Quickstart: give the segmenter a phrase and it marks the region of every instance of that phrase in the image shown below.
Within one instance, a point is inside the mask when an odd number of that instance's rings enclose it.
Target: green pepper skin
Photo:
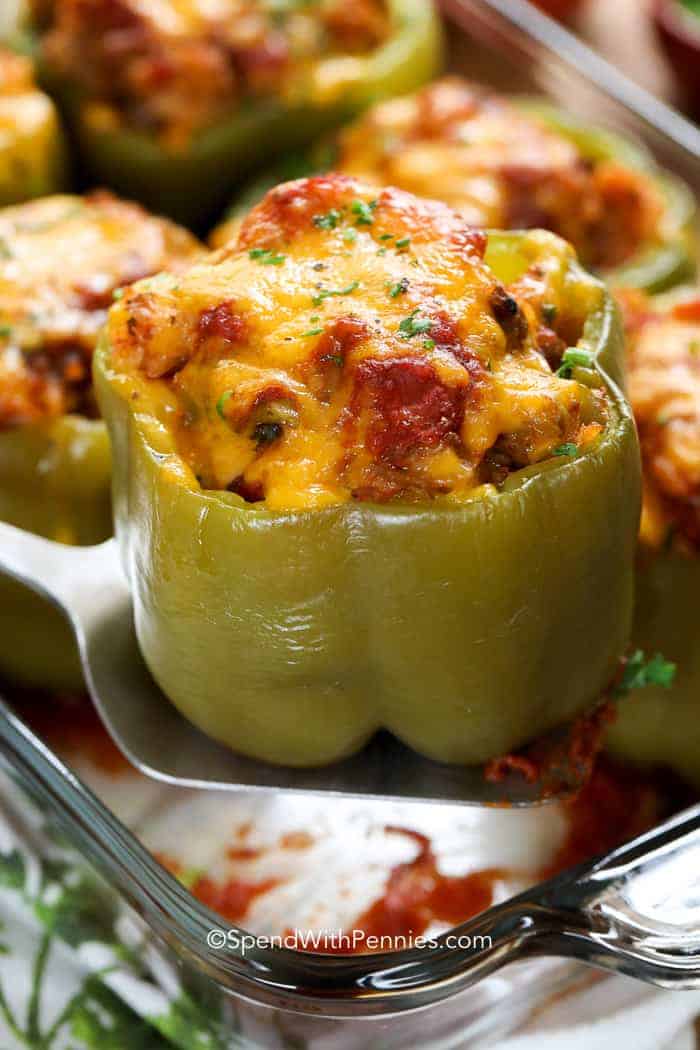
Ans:
[[[700,789],[700,646],[698,642],[698,599],[700,595],[700,558],[673,552],[647,556],[640,564],[637,576],[637,603],[632,646],[643,649],[649,655],[659,652],[678,666],[672,688],[651,687],[630,695],[619,702],[617,719],[609,731],[606,745],[615,755],[637,762],[669,765],[692,784]]]
[[[78,147],[82,167],[95,183],[109,185],[112,189],[182,223],[201,229],[225,204],[237,184],[257,166],[288,150],[310,143],[314,138],[353,115],[378,98],[411,91],[439,71],[441,56],[441,34],[439,18],[429,0],[389,0],[396,28],[389,41],[358,64],[358,76],[346,87],[340,100],[316,104],[312,101],[291,108],[273,100],[252,104],[226,122],[199,133],[187,151],[177,152],[165,148],[145,134],[127,129],[97,130],[81,117],[83,99],[44,70],[44,79],[52,93],[58,97]]]
[[[591,381],[604,383],[610,395],[611,421],[603,435],[576,459],[551,461],[515,474],[502,492],[457,506],[348,504],[305,512],[270,512],[244,502],[233,493],[203,490],[176,450],[168,426],[168,406],[153,395],[144,379],[115,369],[106,339],[98,349],[94,367],[96,391],[113,442],[115,527],[133,594],[137,636],[151,672],[178,708],[201,729],[238,751],[268,761],[297,766],[319,766],[355,752],[382,725],[423,754],[445,762],[476,763],[505,752],[587,707],[601,694],[627,644],[632,613],[634,553],[640,506],[640,456],[630,410],[605,369],[619,374],[623,349],[616,309],[595,281],[597,308],[589,317],[582,345],[595,355]],[[528,235],[493,235],[489,262],[505,281],[526,267]]]
[[[20,427],[0,433],[0,519],[61,542],[83,545],[100,542],[112,533],[110,498],[110,453],[107,432],[103,423],[74,416],[65,416],[46,424]],[[62,615],[50,604],[7,577],[0,580],[0,668],[2,675],[26,685],[69,690],[82,688],[83,680],[73,634]]]

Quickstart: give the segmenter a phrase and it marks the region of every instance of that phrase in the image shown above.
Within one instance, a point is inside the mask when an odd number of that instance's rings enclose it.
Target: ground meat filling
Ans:
[[[641,536],[652,548],[674,543],[700,553],[700,297],[686,297],[665,308],[660,308],[639,292],[621,293],[628,331],[630,396],[639,431],[644,467],[645,488]]]
[[[117,289],[165,267],[181,265],[192,260],[200,248],[194,238],[171,223],[150,216],[139,206],[120,201],[105,192],[84,197],[56,196],[0,210],[0,430],[52,419],[69,412],[91,417],[97,415],[91,383],[91,360],[99,331]]]
[[[263,0],[218,0],[214,4],[196,0],[174,5],[138,0],[56,0],[45,26],[42,47],[45,59],[53,70],[76,84],[90,100],[92,118],[109,125],[117,122],[161,136],[166,145],[185,147],[192,134],[235,112],[248,101],[272,96],[293,97],[305,80],[311,82],[319,63],[372,51],[386,40],[391,30],[387,0],[319,0],[279,3]]]
[[[571,249],[552,235],[538,234],[536,257],[518,283],[506,289],[485,261],[487,237],[446,206],[391,189],[376,192],[348,177],[332,174],[285,184],[271,191],[244,221],[238,241],[174,281],[163,277],[139,283],[114,305],[108,319],[114,362],[169,405],[179,451],[203,487],[230,490],[247,500],[280,509],[315,507],[351,501],[463,501],[476,491],[502,484],[511,471],[555,456],[572,457],[600,436],[607,418],[607,402],[599,383],[578,380],[561,333],[580,338],[584,318],[573,313],[565,301]],[[590,366],[586,351],[579,351],[574,364]],[[543,326],[548,334],[548,357],[541,347]]]
[[[545,227],[573,243],[585,265],[607,269],[625,262],[646,243],[658,239],[663,204],[649,179],[619,163],[587,158],[575,143],[534,116],[526,114],[504,99],[454,76],[432,83],[414,95],[379,104],[341,135],[336,166],[341,170],[376,183],[394,185],[424,196],[438,195],[476,225],[512,229]]]

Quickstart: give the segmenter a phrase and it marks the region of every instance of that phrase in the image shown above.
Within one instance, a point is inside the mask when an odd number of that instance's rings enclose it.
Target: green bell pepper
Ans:
[[[700,789],[700,651],[697,610],[700,591],[700,557],[687,556],[676,551],[640,557],[636,587],[637,599],[632,643],[648,653],[660,652],[678,668],[671,689],[656,686],[633,694],[619,702],[617,716],[607,735],[607,747],[616,755],[635,762],[668,765]]]
[[[663,495],[649,465],[648,505],[639,546],[633,645],[651,654],[660,652],[678,668],[671,688],[653,687],[619,701],[616,721],[608,733],[608,747],[616,754],[633,761],[668,765],[690,782],[700,788],[700,631],[697,613],[700,590],[700,550],[663,506]],[[654,449],[653,436],[648,434],[650,416],[665,434],[678,434],[669,439],[671,452],[677,443],[678,463],[686,465],[692,479],[692,438],[693,412],[700,413],[700,407],[682,369],[685,364],[692,374],[697,348],[696,334],[700,325],[700,298],[697,288],[687,288],[653,300],[642,299],[627,305],[632,339],[643,338],[645,324],[671,322],[669,330],[654,328],[647,339],[659,384],[652,386],[648,374],[638,419],[643,445]],[[632,367],[649,368],[648,356],[637,361],[639,349],[632,341],[631,355]],[[686,432],[666,429],[674,416],[690,429]],[[685,332],[674,325],[680,320],[691,325]],[[634,313],[642,314],[640,335],[635,335],[639,322]],[[690,315],[677,314],[685,309]]]
[[[509,751],[594,703],[610,680],[628,641],[633,602],[634,554],[640,507],[639,454],[632,415],[619,389],[624,345],[616,310],[604,287],[569,261],[566,288],[591,306],[579,347],[591,354],[590,382],[607,390],[611,415],[603,434],[573,458],[558,457],[513,473],[499,492],[459,504],[346,504],[295,512],[269,511],[228,491],[204,490],[175,447],[170,401],[143,376],[121,366],[105,336],[93,363],[97,396],[113,440],[115,529],[133,594],[136,631],[146,662],[170,700],[201,729],[239,752],[272,762],[301,766],[323,765],[355,752],[381,726],[421,753],[445,762],[475,763]],[[498,278],[509,284],[546,252],[541,234],[492,234],[487,259]]]
[[[306,143],[366,107],[375,99],[412,90],[437,72],[441,55],[440,22],[430,0],[388,0],[393,29],[387,41],[367,56],[355,56],[352,75],[328,98],[306,98],[289,105],[274,99],[250,102],[224,122],[196,133],[187,149],[169,149],[145,133],[126,127],[100,128],[84,114],[86,99],[74,86],[58,78],[44,65],[43,78],[52,93],[58,98],[79,150],[82,168],[97,184],[104,184],[190,226],[201,227],[221,209],[237,184],[261,163]]]
[[[70,415],[45,423],[0,432],[0,519],[60,542],[83,545],[101,542],[111,535],[110,476],[109,441],[104,423]],[[82,674],[72,631],[62,615],[51,605],[32,592],[7,578],[0,580],[0,668],[3,674],[26,685],[70,690],[82,687]]]
[[[132,278],[193,257],[201,248],[190,234],[131,205],[101,193],[84,197],[56,195],[0,211],[0,354],[3,358],[3,386],[0,401],[0,520],[66,544],[85,545],[101,542],[111,534],[109,441],[104,423],[94,417],[88,389],[89,370],[80,372],[77,389],[87,404],[66,400],[61,411],[48,397],[48,412],[41,391],[25,389],[22,368],[36,353],[40,362],[34,379],[42,381],[42,357],[58,373],[64,348],[76,358],[89,359],[111,290]],[[56,608],[8,578],[0,579],[0,674],[26,685],[67,689],[81,688],[82,676],[72,633]],[[9,354],[10,367],[5,368],[5,354]],[[13,375],[19,386],[13,391]]]
[[[53,193],[62,188],[67,180],[67,153],[57,112],[53,103],[33,82],[31,63],[27,58],[0,49],[0,207],[20,201]]]
[[[545,121],[548,126],[573,142],[585,158],[592,161],[617,161],[649,177],[665,204],[659,240],[644,247],[623,265],[601,275],[613,285],[640,289],[650,293],[659,293],[694,278],[697,264],[697,204],[694,196],[681,180],[657,167],[651,155],[644,148],[608,130],[588,127],[542,101],[516,99],[517,106]],[[337,162],[337,150],[331,139],[309,150],[293,154],[250,182],[229,207],[226,220],[212,233],[211,242],[215,248],[235,236],[238,219],[274,185],[281,181],[333,169]],[[439,181],[434,187],[435,198],[440,199]]]

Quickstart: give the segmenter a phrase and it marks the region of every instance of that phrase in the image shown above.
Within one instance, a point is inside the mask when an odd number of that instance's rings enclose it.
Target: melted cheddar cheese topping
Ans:
[[[488,238],[447,207],[390,188],[379,192],[339,174],[285,183],[270,192],[243,223],[238,241],[176,279],[165,276],[136,284],[110,311],[108,326],[114,367],[143,377],[173,409],[177,446],[204,488],[226,489],[273,509],[320,507],[352,500],[462,500],[483,486],[501,484],[511,471],[559,454],[566,455],[598,437],[607,416],[604,393],[558,367],[569,342],[577,339],[591,302],[572,294],[569,278],[572,250],[550,233],[531,234],[532,266],[508,289],[483,260]]]
[[[700,297],[684,298],[664,308],[637,292],[621,293],[628,335],[629,393],[640,436],[644,469],[644,494],[641,537],[648,546],[659,547],[671,540],[695,550],[700,550]]]
[[[436,196],[460,211],[468,223],[500,229],[549,228],[572,243],[586,266],[615,267],[633,255],[643,243],[658,239],[663,204],[649,179],[616,162],[587,158],[572,139],[510,103],[507,99],[451,76],[432,83],[415,94],[380,103],[341,134],[335,168],[378,185],[394,185],[419,195]]]
[[[95,415],[91,386],[91,356],[116,289],[162,269],[190,263],[202,248],[190,234],[170,222],[149,215],[140,206],[119,200],[105,192],[84,197],[57,195],[0,210],[0,428],[34,422],[72,411]]]
[[[55,0],[49,11],[39,4],[46,25],[42,45],[44,57],[50,68],[77,85],[86,97],[86,115],[92,123],[103,128],[123,124],[157,135],[170,148],[185,148],[195,132],[231,115],[249,100],[277,97],[292,103],[298,100],[334,101],[358,72],[358,58],[383,44],[392,30],[387,0],[233,0]]]

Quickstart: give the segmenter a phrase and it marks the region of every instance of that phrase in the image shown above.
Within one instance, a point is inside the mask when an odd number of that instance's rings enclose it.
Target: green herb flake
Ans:
[[[387,241],[393,239],[395,235],[394,235],[390,233],[384,233],[379,236],[379,240],[382,241]]]
[[[351,211],[356,217],[356,225],[372,225],[374,221],[373,212],[378,202],[374,200],[368,203],[356,198],[351,205]]]
[[[226,420],[225,409],[226,404],[233,394],[233,390],[226,390],[219,398],[216,403],[216,410],[221,419]]]
[[[328,354],[320,356],[320,361],[323,363],[331,363],[339,367],[343,367],[344,363],[344,359],[342,355],[336,354]]]
[[[411,241],[411,237],[405,237],[396,241],[395,246],[399,251],[410,246]]]
[[[337,227],[341,219],[341,213],[335,209],[331,209],[325,214],[315,215],[312,220],[314,226],[321,229],[328,230],[332,230]]]
[[[283,264],[286,258],[284,254],[275,253],[270,249],[253,248],[249,250],[249,258],[258,261],[263,265],[271,265],[278,266]]]
[[[387,251],[387,247],[380,247],[377,252],[377,256],[382,256],[386,255]]]
[[[314,306],[318,306],[326,299],[332,297],[340,297],[351,294],[359,287],[359,281],[355,280],[345,288],[341,289],[323,289],[312,296],[312,302]]]
[[[354,243],[357,239],[357,233],[356,229],[352,228],[348,228],[343,232],[342,237],[343,241],[347,243]]]
[[[560,457],[575,457],[578,453],[578,446],[574,443],[564,443],[553,450],[552,455]]]
[[[654,686],[668,689],[673,685],[677,669],[676,664],[668,661],[659,653],[648,659],[642,650],[636,650],[626,660],[620,680],[614,691],[616,696],[620,696],[637,689]]]
[[[125,292],[125,288],[118,288],[113,291],[112,295],[114,300],[117,301],[124,297]]]
[[[324,332],[324,327],[316,327],[308,330],[302,333],[302,338],[317,336]]]
[[[591,352],[574,348],[568,348],[564,353],[562,357],[560,366],[556,373],[558,377],[566,379],[570,378],[574,367],[591,367],[594,359]]]
[[[407,292],[409,285],[408,278],[404,277],[397,282],[389,285],[389,294],[391,298],[395,298]]]
[[[426,334],[430,332],[432,327],[432,321],[427,318],[420,318],[416,315],[420,312],[418,307],[412,311],[410,315],[402,320],[399,326],[399,331],[404,339],[409,339],[416,335]]]
[[[13,333],[13,328],[8,325],[0,325],[0,339],[10,339]]]
[[[423,347],[429,351],[434,349],[436,344],[433,339],[428,338],[423,341]]]

